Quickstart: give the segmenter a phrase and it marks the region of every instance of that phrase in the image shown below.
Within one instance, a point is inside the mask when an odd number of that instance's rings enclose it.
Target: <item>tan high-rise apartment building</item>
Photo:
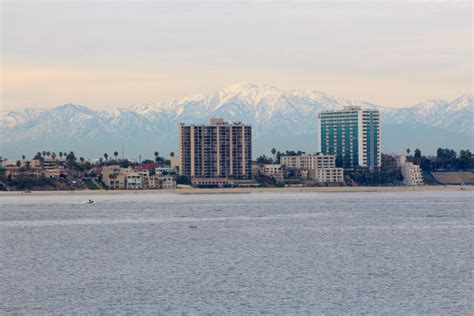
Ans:
[[[180,124],[180,155],[181,163],[179,173],[184,176],[192,178],[218,178],[241,179],[252,179],[251,166],[251,155],[252,143],[251,126],[240,123],[232,123],[226,122],[222,119],[211,119],[210,125],[192,125]]]

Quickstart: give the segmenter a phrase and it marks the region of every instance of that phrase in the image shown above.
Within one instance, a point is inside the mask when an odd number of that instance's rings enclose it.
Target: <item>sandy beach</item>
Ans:
[[[368,192],[385,192],[408,191],[455,191],[459,190],[474,191],[474,186],[462,186],[458,185],[440,186],[401,186],[371,187],[367,186],[361,187],[305,187],[267,188],[211,188],[207,189],[193,188],[179,188],[171,190],[86,190],[64,191],[33,191],[29,192],[21,191],[4,191],[0,192],[0,196],[11,195],[90,195],[103,194],[107,195],[122,194],[161,194],[165,193],[184,194],[239,194],[248,193],[271,192],[277,193],[292,192]]]

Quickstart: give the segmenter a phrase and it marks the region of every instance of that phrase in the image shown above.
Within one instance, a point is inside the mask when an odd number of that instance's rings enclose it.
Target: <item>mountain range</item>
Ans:
[[[209,95],[202,94],[173,100],[146,103],[110,111],[96,110],[81,105],[67,104],[52,108],[28,108],[7,112],[0,112],[0,155],[14,160],[24,154],[30,156],[39,151],[65,152],[74,151],[87,158],[97,158],[106,152],[110,155],[115,151],[122,152],[122,144],[125,149],[125,156],[136,159],[139,154],[150,159],[155,151],[166,157],[171,151],[178,152],[178,126],[180,122],[198,124],[207,123],[210,118],[223,118],[229,121],[240,121],[253,126],[253,155],[268,154],[273,146],[278,150],[300,150],[314,153],[317,143],[316,119],[319,111],[339,109],[347,105],[355,105],[380,110],[382,119],[382,151],[388,153],[403,153],[408,148],[419,148],[424,153],[433,154],[439,146],[458,150],[462,148],[473,149],[474,123],[474,94],[465,94],[452,101],[433,99],[408,107],[400,108],[390,108],[364,101],[342,99],[317,91],[284,90],[268,85],[244,83],[233,85]]]

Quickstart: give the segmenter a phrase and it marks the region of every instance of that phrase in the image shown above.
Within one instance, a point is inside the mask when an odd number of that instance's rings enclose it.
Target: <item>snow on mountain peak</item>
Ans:
[[[270,85],[249,83],[233,84],[212,94],[199,94],[173,100],[167,100],[138,104],[128,108],[120,108],[110,111],[97,111],[81,105],[67,104],[54,108],[32,108],[0,113],[0,139],[2,139],[2,154],[17,155],[18,148],[51,148],[51,144],[62,149],[67,148],[92,152],[116,149],[121,144],[125,144],[131,152],[144,153],[152,148],[176,150],[178,124],[182,122],[200,124],[213,117],[221,117],[229,121],[241,121],[252,125],[256,152],[266,152],[269,146],[283,148],[296,148],[290,146],[298,146],[302,149],[314,148],[314,142],[316,138],[316,123],[318,112],[326,110],[341,109],[346,105],[359,105],[363,108],[375,108],[381,110],[383,127],[391,141],[398,141],[404,149],[411,143],[414,135],[399,137],[400,132],[407,126],[414,130],[429,133],[427,137],[433,137],[433,131],[448,138],[448,145],[458,139],[472,139],[473,128],[474,94],[465,94],[450,102],[439,99],[431,99],[413,106],[404,108],[387,108],[363,101],[342,99],[314,90],[284,90]],[[438,146],[442,145],[437,138],[427,140]]]
[[[438,98],[435,98],[416,104],[413,108],[419,116],[425,117],[429,116],[433,114],[444,112],[444,108],[445,110],[447,108],[449,104],[444,100]]]
[[[474,110],[474,93],[470,93],[468,94],[464,94],[454,100],[450,103],[448,107],[448,111],[457,111],[467,109]]]

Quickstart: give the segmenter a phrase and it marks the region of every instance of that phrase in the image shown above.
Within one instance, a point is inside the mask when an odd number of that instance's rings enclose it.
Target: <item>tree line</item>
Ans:
[[[415,149],[414,154],[410,156],[410,149],[407,149],[407,159],[408,161],[420,166],[421,170],[429,172],[434,171],[443,171],[466,170],[474,170],[474,157],[472,153],[468,149],[464,150],[460,150],[458,154],[455,150],[446,148],[438,148],[437,151],[436,156],[427,156],[423,155],[419,149]]]
[[[43,162],[47,159],[55,160],[58,158],[63,161],[65,166],[71,169],[82,171],[90,169],[95,166],[112,165],[117,164],[124,168],[128,168],[130,166],[137,166],[139,163],[131,161],[125,158],[120,159],[118,151],[113,151],[113,157],[107,153],[98,158],[98,162],[94,163],[89,162],[83,157],[77,157],[74,151],[66,152],[68,151],[61,151],[56,154],[55,152],[45,151],[38,152],[33,156],[33,160],[38,160]],[[154,160],[146,159],[141,163],[148,163],[153,162],[159,165],[170,165],[170,160],[160,156],[159,151],[154,151]],[[8,158],[0,156],[0,163],[8,160]],[[17,160],[16,165],[21,167],[21,161]],[[174,152],[170,152],[170,158],[175,156]],[[26,155],[22,155],[22,160],[26,160]],[[29,169],[30,167],[27,163],[25,169]]]
[[[257,163],[262,164],[274,164],[272,163],[279,164],[280,162],[280,157],[283,156],[300,156],[305,154],[306,153],[300,150],[296,151],[291,150],[291,151],[286,150],[285,152],[278,151],[274,148],[272,148],[271,153],[273,157],[267,157],[266,155],[262,155],[256,158]]]

